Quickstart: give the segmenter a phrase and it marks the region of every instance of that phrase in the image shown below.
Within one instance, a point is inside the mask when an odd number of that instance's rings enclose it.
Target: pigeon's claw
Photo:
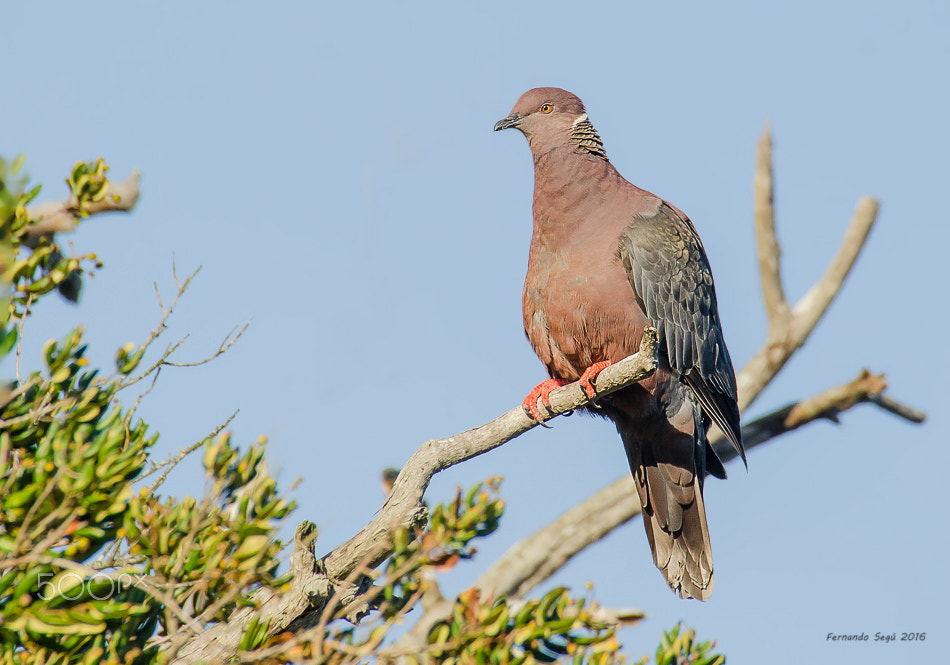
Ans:
[[[535,421],[542,422],[542,415],[537,405],[539,397],[544,407],[550,408],[550,392],[569,383],[570,382],[562,379],[549,379],[534,387],[521,403],[523,408]]]
[[[589,399],[593,399],[596,393],[593,383],[596,381],[596,376],[604,369],[612,364],[612,361],[606,360],[593,364],[584,371],[579,380],[581,385]]]

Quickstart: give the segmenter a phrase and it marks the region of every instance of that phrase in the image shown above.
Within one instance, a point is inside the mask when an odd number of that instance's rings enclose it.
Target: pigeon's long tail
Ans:
[[[702,493],[706,450],[705,429],[697,406],[684,404],[695,417],[690,416],[691,423],[654,419],[634,421],[623,417],[614,419],[623,441],[643,510],[642,516],[655,563],[671,588],[683,598],[709,599],[713,588],[713,566],[711,546]]]

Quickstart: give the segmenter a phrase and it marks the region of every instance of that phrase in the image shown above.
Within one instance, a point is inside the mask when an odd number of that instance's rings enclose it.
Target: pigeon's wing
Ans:
[[[745,462],[745,455],[741,440],[735,373],[722,334],[712,274],[703,246],[691,222],[668,204],[663,203],[653,212],[637,214],[620,237],[619,252],[629,280],[643,309],[656,326],[670,365],[694,394],[704,411],[722,430]]]

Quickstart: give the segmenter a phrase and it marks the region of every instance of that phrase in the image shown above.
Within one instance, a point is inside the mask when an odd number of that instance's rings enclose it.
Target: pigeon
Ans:
[[[706,439],[712,423],[720,428],[745,463],[734,370],[723,336],[712,273],[701,241],[690,219],[675,206],[625,180],[610,161],[580,98],[567,91],[551,87],[531,89],[519,98],[511,113],[493,127],[497,131],[515,127],[527,138],[534,162],[533,232],[523,293],[523,319],[526,336],[551,378],[530,392],[523,405],[533,419],[543,420],[537,403],[549,404],[548,393],[559,385],[579,380],[591,397],[598,371],[638,351],[644,327],[655,327],[659,337],[659,366],[652,376],[588,405],[587,410],[611,420],[620,434],[642,507],[643,520],[654,561],[673,591],[683,598],[709,599],[713,586],[713,562],[703,497],[705,474],[726,478],[724,466]]]

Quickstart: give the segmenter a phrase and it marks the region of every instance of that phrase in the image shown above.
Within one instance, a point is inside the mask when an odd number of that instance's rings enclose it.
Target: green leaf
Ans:
[[[25,626],[28,631],[42,635],[52,634],[69,635],[93,635],[101,633],[107,628],[105,622],[91,623],[85,623],[71,622],[65,625],[55,625],[34,616],[26,616]]]
[[[269,539],[269,535],[253,535],[245,538],[235,553],[235,559],[241,561],[252,557],[257,554],[267,546]]]
[[[10,325],[8,329],[0,328],[0,357],[6,356],[15,347],[18,337],[18,332],[15,325]],[[1,302],[0,306],[4,306]]]
[[[21,170],[24,165],[26,160],[26,156],[24,153],[20,153],[14,158],[9,167],[9,172],[12,176],[16,174]]]
[[[40,488],[30,485],[10,494],[3,503],[4,508],[8,510],[25,506],[32,501],[37,494]]]

